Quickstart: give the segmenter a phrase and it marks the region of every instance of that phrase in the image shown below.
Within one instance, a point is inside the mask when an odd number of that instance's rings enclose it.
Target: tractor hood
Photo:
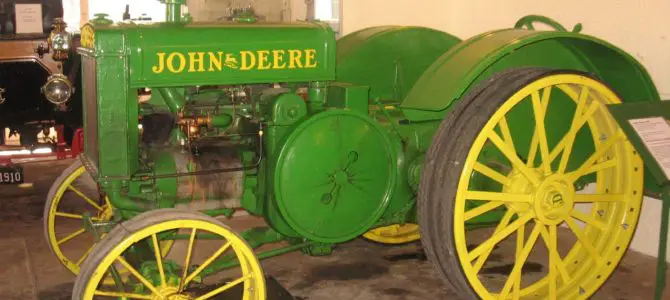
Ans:
[[[220,23],[169,24],[165,23],[145,25],[131,24],[101,25],[87,24],[82,30],[82,44],[81,53],[98,58],[113,56],[127,57],[131,86],[174,86],[266,83],[281,82],[299,82],[335,79],[335,34],[330,27],[324,24],[306,23],[282,24],[226,22]]]

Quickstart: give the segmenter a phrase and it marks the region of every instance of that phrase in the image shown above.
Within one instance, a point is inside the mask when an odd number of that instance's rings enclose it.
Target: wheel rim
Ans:
[[[48,242],[52,250],[62,264],[75,274],[79,273],[81,263],[87,258],[95,243],[93,240],[88,243],[86,249],[83,254],[75,255],[69,251],[64,250],[64,246],[78,238],[87,235],[82,222],[83,214],[80,209],[78,212],[64,212],[59,210],[62,206],[65,194],[71,194],[79,200],[71,200],[68,198],[69,201],[80,201],[90,209],[92,220],[96,222],[103,222],[111,220],[113,214],[113,210],[107,198],[105,204],[101,204],[72,185],[77,181],[86,171],[83,165],[67,176],[58,188],[51,202],[47,218],[47,222]],[[73,231],[64,235],[58,233],[59,224],[65,226],[65,220],[77,221],[81,224]]]
[[[148,226],[127,236],[112,249],[105,256],[95,268],[90,279],[86,284],[83,299],[94,299],[94,297],[125,297],[129,299],[196,299],[200,300],[209,299],[243,284],[242,300],[264,300],[266,295],[264,278],[260,264],[252,250],[241,237],[225,228],[207,221],[182,219],[166,221]],[[187,246],[180,270],[176,274],[179,278],[170,278],[168,270],[163,267],[157,267],[157,278],[148,276],[126,259],[127,250],[132,246],[142,241],[146,241],[153,245],[152,252],[157,266],[162,266],[166,262],[159,253],[163,252],[159,244],[158,234],[175,230],[188,230]],[[240,274],[225,284],[210,289],[197,296],[189,289],[189,284],[193,284],[204,269],[231,250],[239,263]],[[123,267],[134,281],[143,288],[143,291],[119,291],[117,287],[107,285],[108,278],[113,265]],[[198,239],[195,237],[204,232],[208,235],[214,234],[225,242],[209,255],[202,256],[194,253]],[[203,262],[196,264],[196,256]],[[212,240],[211,235],[206,240]]]
[[[604,283],[619,262],[629,244],[637,224],[642,196],[642,161],[606,110],[605,104],[621,102],[617,95],[601,83],[585,76],[570,74],[559,74],[545,77],[528,84],[506,100],[481,130],[467,156],[459,182],[455,201],[454,224],[454,240],[462,270],[475,293],[484,299],[527,298],[573,299],[589,297]],[[481,273],[494,248],[509,243],[514,249],[512,267],[502,280],[491,283]],[[506,118],[525,106],[530,109],[535,125],[530,124],[532,137],[528,143],[525,162],[519,157],[519,147],[523,139],[517,139]],[[560,100],[573,102],[572,120],[563,134],[550,135],[544,123],[551,115],[551,110],[561,104]],[[468,231],[467,222],[495,211],[503,215],[494,229],[490,229],[479,244],[471,245],[476,238],[473,230]],[[544,247],[548,271],[537,278],[528,278],[522,272],[529,258],[538,256]],[[496,170],[484,162],[489,148],[494,147],[506,159],[507,171]],[[574,186],[590,176],[595,176],[595,192],[577,193]],[[585,136],[591,140],[593,151],[587,153],[581,161],[570,156],[589,147],[584,141]],[[485,189],[475,180],[495,182],[498,187]],[[570,232],[574,239],[565,238]]]
[[[371,230],[364,234],[365,238],[379,243],[390,244],[400,244],[409,243],[420,239],[420,234],[418,225],[414,224],[396,224],[377,228]]]

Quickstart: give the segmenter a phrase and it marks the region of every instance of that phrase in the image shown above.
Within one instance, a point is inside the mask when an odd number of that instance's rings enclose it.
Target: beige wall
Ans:
[[[342,0],[342,33],[346,34],[366,27],[384,25],[413,25],[431,27],[443,30],[448,30],[449,24],[447,21],[450,2],[447,0],[417,0],[413,1],[403,0]]]
[[[670,98],[670,28],[667,24],[667,14],[670,10],[670,1],[662,0],[564,0],[560,1],[538,0],[495,1],[489,0],[418,0],[412,1],[390,0],[343,0],[342,28],[345,34],[366,27],[380,25],[416,25],[430,27],[446,31],[462,38],[466,38],[489,30],[512,27],[519,18],[528,14],[542,14],[557,20],[566,27],[571,29],[575,23],[581,22],[584,27],[583,32],[607,40],[631,54],[647,68],[664,99]],[[658,230],[660,222],[660,201],[646,198],[639,226],[632,244],[632,249],[655,256],[658,246]]]

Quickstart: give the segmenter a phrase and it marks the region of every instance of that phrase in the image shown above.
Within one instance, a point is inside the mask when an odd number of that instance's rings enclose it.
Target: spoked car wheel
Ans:
[[[419,216],[423,242],[428,256],[442,276],[466,299],[585,299],[594,294],[612,273],[628,247],[638,222],[643,190],[643,162],[606,109],[606,105],[622,101],[608,86],[583,73],[537,69],[519,69],[483,82],[456,106],[442,124],[428,153],[419,196]]]
[[[222,299],[266,300],[265,280],[261,267],[251,248],[243,238],[215,219],[201,214],[174,209],[160,209],[144,213],[116,227],[100,242],[95,246],[90,256],[84,263],[73,289],[72,299],[82,300],[99,299]],[[163,246],[168,239],[172,239],[175,245],[168,258],[163,255]],[[230,267],[221,272],[216,272],[220,259],[224,259]]]

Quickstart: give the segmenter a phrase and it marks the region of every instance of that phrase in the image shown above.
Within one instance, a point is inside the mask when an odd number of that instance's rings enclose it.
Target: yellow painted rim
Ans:
[[[56,233],[57,229],[57,217],[76,219],[80,219],[84,216],[76,214],[59,212],[58,209],[63,199],[64,194],[70,189],[75,181],[86,172],[83,166],[78,168],[66,177],[57,190],[52,201],[47,218],[48,241],[54,253],[62,264],[75,275],[79,273],[81,264],[88,256],[96,244],[92,242],[81,257],[75,258],[69,257],[63,253],[62,245],[81,235],[86,234],[83,225],[72,233],[59,240]],[[85,201],[98,210],[98,216],[94,218],[95,221],[104,222],[111,220],[113,216],[113,207],[108,198],[105,198],[105,205],[100,205],[91,199],[87,197],[75,188],[72,192],[78,195],[81,201]],[[166,241],[161,241],[161,249],[163,249],[163,257],[168,254],[174,241],[168,240]]]
[[[169,220],[148,226],[130,235],[117,244],[102,260],[95,268],[92,276],[86,284],[83,299],[91,299],[95,296],[103,296],[126,297],[130,299],[168,299],[167,294],[176,299],[191,299],[204,300],[213,297],[238,284],[244,284],[243,300],[266,300],[266,294],[265,281],[261,266],[253,251],[239,235],[222,226],[207,221],[187,219]],[[232,248],[240,263],[241,277],[217,288],[202,296],[194,298],[188,295],[181,295],[177,287],[168,285],[163,275],[159,286],[154,286],[125,261],[122,254],[134,244],[149,238],[153,240],[155,246],[157,242],[156,235],[161,232],[177,229],[192,229],[184,265],[190,265],[190,257],[192,252],[197,230],[203,230],[220,236],[229,241],[195,270],[185,273],[183,277],[186,285],[206,267],[218,257]],[[133,276],[141,282],[151,291],[151,295],[103,291],[98,290],[100,283],[113,263],[121,263],[129,272]],[[162,260],[156,252],[157,261]],[[182,298],[175,297],[179,294]]]
[[[629,244],[638,221],[643,191],[643,166],[642,161],[606,109],[605,104],[621,103],[620,98],[602,83],[585,76],[570,74],[556,74],[539,79],[527,85],[513,95],[492,115],[475,140],[465,162],[459,181],[454,214],[454,241],[462,271],[475,293],[483,299],[509,299],[534,298],[557,299],[586,299],[601,286],[617,266]],[[517,157],[513,140],[506,119],[507,114],[522,101],[530,101],[537,125],[530,146],[530,157],[525,163]],[[575,102],[575,115],[565,136],[553,149],[549,149],[543,121],[554,93],[563,94]],[[479,276],[483,266],[496,245],[516,235],[513,267],[499,290],[490,289],[484,282],[485,276]],[[473,249],[469,249],[465,222],[500,207],[506,208],[505,214],[488,238]],[[570,154],[575,145],[575,134],[584,126],[588,126],[595,149],[580,167],[570,170],[566,169]],[[548,249],[548,271],[538,280],[524,285],[522,268],[530,255],[539,248]],[[513,170],[507,174],[503,174],[477,161],[486,144],[493,145],[509,160]],[[501,184],[504,188],[499,191],[476,191],[471,186],[471,179],[475,172]],[[592,173],[596,174],[595,193],[575,193],[574,182],[580,177]],[[575,241],[566,255],[561,256],[558,246],[562,244],[558,236],[558,227],[566,227],[574,235]],[[577,210],[575,204],[590,205],[590,211]],[[465,210],[468,203],[480,203],[473,208]],[[555,159],[561,159],[556,167],[552,167]]]
[[[417,224],[407,223],[409,224],[396,224],[373,229],[364,234],[363,237],[369,240],[385,244],[402,244],[416,241],[420,239],[420,232]]]
[[[77,258],[69,257],[63,253],[62,246],[73,239],[86,233],[82,221],[82,226],[70,234],[59,240],[56,235],[57,227],[57,218],[82,219],[82,215],[58,212],[58,209],[65,193],[69,190],[78,195],[81,200],[87,202],[98,211],[98,215],[95,220],[98,221],[109,221],[113,215],[111,206],[107,198],[106,204],[100,205],[87,197],[71,185],[87,170],[82,166],[67,176],[60,186],[55,194],[50,206],[47,218],[48,242],[55,255],[58,257],[59,261],[73,273],[78,274],[80,269],[80,265],[90,253],[95,243],[93,243],[82,256]]]

